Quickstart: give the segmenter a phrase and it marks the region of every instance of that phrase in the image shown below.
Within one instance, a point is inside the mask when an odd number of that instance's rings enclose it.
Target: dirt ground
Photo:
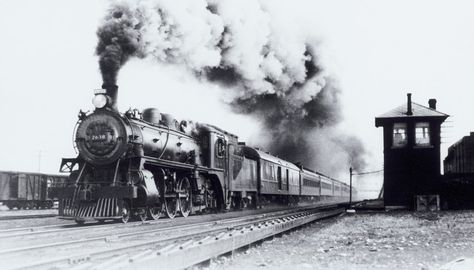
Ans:
[[[474,269],[473,261],[469,258],[474,258],[474,211],[450,211],[448,212],[421,213],[405,212],[377,213],[364,213],[348,214],[336,220],[326,220],[315,223],[241,252],[234,252],[231,256],[221,257],[212,261],[209,269],[342,269],[346,270],[361,269]],[[453,261],[460,258],[467,258],[463,260]]]

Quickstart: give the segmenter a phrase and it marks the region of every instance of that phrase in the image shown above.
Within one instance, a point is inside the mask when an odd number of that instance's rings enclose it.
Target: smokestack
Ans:
[[[436,110],[436,106],[437,100],[435,99],[429,99],[428,104],[429,104],[429,108],[434,109],[432,110]]]
[[[114,84],[108,84],[104,83],[101,88],[106,90],[106,94],[109,98],[109,105],[113,110],[118,111],[117,104],[118,86]]]
[[[412,109],[411,94],[412,93],[407,93],[407,113],[405,114],[409,115],[413,115]]]

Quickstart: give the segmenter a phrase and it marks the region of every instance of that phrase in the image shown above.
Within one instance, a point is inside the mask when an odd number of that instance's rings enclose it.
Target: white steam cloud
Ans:
[[[223,85],[233,94],[229,104],[235,112],[252,115],[262,123],[261,138],[258,142],[276,155],[294,161],[306,161],[306,166],[332,173],[340,164],[342,159],[358,169],[365,167],[365,150],[358,139],[343,134],[337,127],[341,117],[339,98],[340,90],[335,82],[326,74],[318,61],[315,45],[310,42],[311,38],[293,29],[279,27],[278,20],[272,17],[259,1],[225,0],[146,0],[126,2],[112,2],[104,21],[97,31],[99,42],[97,48],[104,84],[116,84],[119,69],[132,57],[155,59],[158,63],[175,64],[192,71],[197,77]],[[327,148],[327,141],[340,146],[340,150]],[[336,158],[327,159],[328,155]]]

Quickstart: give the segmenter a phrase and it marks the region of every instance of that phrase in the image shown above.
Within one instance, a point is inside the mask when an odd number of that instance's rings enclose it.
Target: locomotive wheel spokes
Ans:
[[[123,206],[122,206],[120,214],[121,216],[121,222],[123,223],[127,223],[129,221],[130,217],[130,207],[126,200],[123,201]]]
[[[149,208],[141,208],[137,210],[137,215],[140,221],[141,220],[142,222],[146,221],[148,216],[147,217],[148,209]]]
[[[213,189],[212,182],[208,179],[206,182],[204,193],[205,204],[208,211],[209,210],[217,207],[217,200]]]
[[[167,216],[171,219],[172,219],[176,216],[178,209],[178,200],[175,194],[167,194],[165,198],[165,212]]]
[[[162,211],[162,207],[160,206],[156,206],[152,207],[149,207],[147,210],[149,216],[154,220],[158,220],[161,216]]]
[[[241,210],[242,206],[242,200],[240,196],[235,196],[231,198],[231,208],[235,210]]]
[[[241,209],[243,209],[247,208],[249,204],[248,203],[248,198],[242,198],[241,201]]]
[[[192,191],[191,186],[189,181],[186,177],[182,179],[181,179],[178,186],[180,192],[179,193],[179,209],[183,217],[187,217],[190,213],[192,208]]]

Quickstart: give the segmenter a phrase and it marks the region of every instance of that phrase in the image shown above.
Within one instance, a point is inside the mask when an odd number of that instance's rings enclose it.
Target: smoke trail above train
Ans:
[[[99,39],[96,50],[104,84],[116,85],[120,68],[131,58],[152,58],[159,64],[174,64],[190,71],[198,78],[221,85],[225,95],[232,95],[228,104],[235,113],[250,115],[260,123],[262,128],[255,143],[273,154],[289,160],[302,161],[308,166],[330,173],[352,166],[360,170],[365,166],[366,150],[359,139],[341,130],[338,125],[342,120],[340,96],[342,92],[335,78],[325,70],[319,59],[317,43],[314,38],[301,31],[290,31],[278,27],[278,18],[272,16],[260,1],[220,1],[206,0],[183,1],[156,0],[131,2],[112,2],[97,33]]]

